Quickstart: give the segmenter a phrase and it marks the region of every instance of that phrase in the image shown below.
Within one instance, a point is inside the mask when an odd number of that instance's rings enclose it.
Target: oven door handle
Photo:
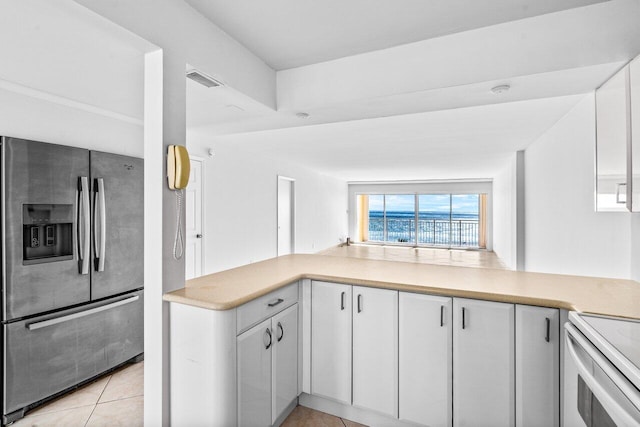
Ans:
[[[594,348],[580,333],[575,326],[569,323],[565,324],[567,349],[576,366],[578,372],[582,375],[583,379],[603,406],[608,409],[608,413],[618,425],[637,425],[640,418],[640,395],[637,390],[632,389],[625,378],[602,356]],[[635,417],[616,401],[598,381],[586,366],[576,351],[574,341],[585,351],[588,355],[604,372],[638,410]]]

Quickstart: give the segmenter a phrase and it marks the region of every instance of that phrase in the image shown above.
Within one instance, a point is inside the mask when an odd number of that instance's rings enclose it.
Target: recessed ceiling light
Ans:
[[[305,119],[309,117],[309,114],[304,112],[298,112],[297,114],[296,112],[296,117],[300,118],[301,119]]]
[[[504,85],[499,85],[492,88],[491,91],[495,94],[500,94],[506,92],[510,90],[510,85],[506,84]]]

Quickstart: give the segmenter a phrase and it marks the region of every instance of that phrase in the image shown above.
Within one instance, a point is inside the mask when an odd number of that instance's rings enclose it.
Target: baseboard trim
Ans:
[[[420,425],[412,422],[404,421],[368,410],[341,403],[320,397],[302,393],[298,400],[300,405],[352,421],[369,426],[382,427],[416,427]]]

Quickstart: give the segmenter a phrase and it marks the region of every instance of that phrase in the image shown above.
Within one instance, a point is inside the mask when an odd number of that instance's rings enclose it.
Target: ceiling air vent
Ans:
[[[209,88],[213,87],[217,87],[224,86],[223,83],[208,76],[197,70],[191,70],[186,72],[186,77],[200,84]]]

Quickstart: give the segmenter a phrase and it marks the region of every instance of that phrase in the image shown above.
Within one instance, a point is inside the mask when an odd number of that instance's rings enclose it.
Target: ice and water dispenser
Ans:
[[[73,259],[73,205],[67,204],[23,204],[23,265],[35,264]]]

